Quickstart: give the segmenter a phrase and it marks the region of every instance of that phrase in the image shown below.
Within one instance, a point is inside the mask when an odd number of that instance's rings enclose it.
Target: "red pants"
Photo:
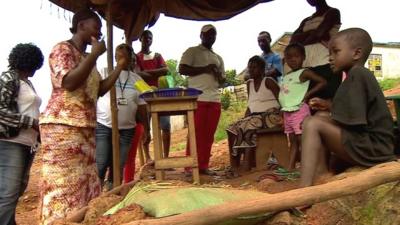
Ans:
[[[198,157],[199,169],[208,169],[211,152],[212,145],[214,141],[214,135],[217,127],[221,112],[221,104],[216,102],[207,102],[197,101],[197,109],[195,110],[194,117],[196,139],[197,153]],[[190,155],[190,148],[189,143],[187,146],[186,155]]]
[[[144,131],[144,127],[142,124],[138,123],[136,126],[135,130],[135,134],[132,140],[131,147],[129,151],[127,159],[124,168],[124,183],[128,183],[134,179],[135,169],[135,163],[138,146],[140,140]]]

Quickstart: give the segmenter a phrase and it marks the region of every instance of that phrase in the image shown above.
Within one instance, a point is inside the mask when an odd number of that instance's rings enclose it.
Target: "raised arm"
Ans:
[[[113,70],[109,76],[100,82],[99,92],[99,96],[103,96],[106,92],[108,92],[115,83],[120,74],[123,69],[124,68],[128,68],[129,60],[128,56],[126,56],[118,59],[116,68]]]
[[[299,78],[301,82],[311,81],[315,82],[315,86],[309,90],[308,91],[305,95],[303,100],[304,102],[308,102],[308,101],[315,93],[319,91],[326,86],[327,83],[325,79],[318,75],[314,72],[312,70],[306,69],[302,72],[302,73]]]
[[[62,87],[68,90],[69,91],[73,91],[80,87],[88,77],[89,76],[91,71],[95,65],[98,57],[105,52],[106,49],[104,41],[99,42],[96,38],[92,37],[92,42],[91,40],[92,47],[92,51],[85,58],[81,63],[79,63],[77,67],[68,72],[68,74],[63,77],[62,83]]]

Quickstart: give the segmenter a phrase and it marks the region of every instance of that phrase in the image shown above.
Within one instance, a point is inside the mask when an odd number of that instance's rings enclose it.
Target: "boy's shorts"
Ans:
[[[299,110],[291,112],[284,112],[284,131],[286,134],[295,133],[296,135],[301,134],[302,134],[302,130],[301,126],[303,121],[306,117],[310,115],[310,109],[308,105],[303,103]]]

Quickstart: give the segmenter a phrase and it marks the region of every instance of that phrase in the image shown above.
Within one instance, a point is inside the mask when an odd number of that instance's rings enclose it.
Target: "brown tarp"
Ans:
[[[136,40],[145,27],[154,25],[161,12],[167,16],[191,20],[207,20],[212,21],[228,19],[260,3],[272,1],[273,0],[112,0],[111,12],[114,25],[124,30],[128,41]],[[103,17],[105,17],[107,4],[94,4],[101,2],[105,3],[111,0],[48,0],[67,10],[74,12],[85,7],[90,7],[94,9]]]

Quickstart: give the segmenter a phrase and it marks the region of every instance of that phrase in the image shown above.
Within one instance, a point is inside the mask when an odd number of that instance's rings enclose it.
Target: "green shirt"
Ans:
[[[281,110],[290,112],[299,110],[300,107],[306,93],[307,93],[310,81],[300,82],[300,75],[303,73],[304,69],[298,69],[300,70],[293,71],[283,76],[283,79],[279,95],[279,101],[281,106]]]

